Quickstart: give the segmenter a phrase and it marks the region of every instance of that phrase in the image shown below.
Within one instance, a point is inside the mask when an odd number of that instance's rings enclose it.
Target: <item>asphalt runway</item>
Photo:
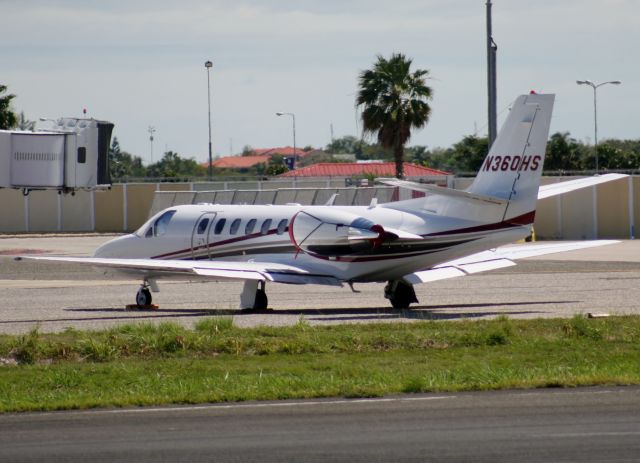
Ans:
[[[12,257],[21,254],[89,255],[95,247],[113,236],[25,237],[0,237],[0,333],[24,333],[36,327],[43,332],[60,331],[70,327],[81,329],[98,329],[136,321],[171,321],[190,326],[207,316],[233,316],[236,326],[291,325],[303,320],[312,324],[352,323],[430,319],[488,318],[503,315],[515,318],[568,317],[578,313],[640,314],[640,241],[625,241],[613,245],[519,261],[516,267],[415,286],[420,304],[404,312],[393,311],[383,296],[383,284],[355,285],[359,293],[352,293],[348,287],[338,288],[319,286],[267,285],[270,310],[264,313],[247,313],[237,310],[242,283],[160,282],[161,293],[154,294],[154,300],[161,308],[153,311],[125,310],[126,304],[133,304],[139,281],[104,279],[99,273],[78,265],[27,261],[15,262]]]
[[[602,389],[507,391],[451,394],[423,394],[379,399],[292,401],[130,409],[17,414],[0,416],[0,461],[23,462],[109,462],[116,461],[157,462],[172,461],[205,462],[347,461],[355,462],[419,461],[480,462],[637,462],[640,454],[640,389],[636,387]]]

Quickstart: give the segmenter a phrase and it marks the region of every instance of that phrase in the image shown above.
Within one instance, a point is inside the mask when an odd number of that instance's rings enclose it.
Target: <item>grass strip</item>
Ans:
[[[326,326],[310,326],[303,322],[294,327],[241,329],[234,327],[231,319],[207,319],[191,331],[174,324],[129,325],[104,331],[86,332],[71,330],[55,334],[42,334],[35,330],[24,336],[0,336],[0,356],[6,365],[0,366],[0,411],[5,412],[103,407],[327,397],[372,397],[399,393],[617,384],[640,384],[640,317],[613,317],[605,319],[589,319],[579,316],[572,319],[511,320],[504,317],[488,321],[439,322]]]

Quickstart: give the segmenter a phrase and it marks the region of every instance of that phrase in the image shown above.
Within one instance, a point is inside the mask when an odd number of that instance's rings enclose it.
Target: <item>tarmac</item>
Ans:
[[[369,399],[333,399],[215,404],[0,415],[0,460],[10,462],[90,462],[134,461],[139,463],[184,461],[195,462],[255,462],[264,463],[288,461],[321,462],[482,462],[636,462],[640,453],[640,422],[637,411],[640,406],[640,390],[636,387],[612,387],[510,391],[415,394]]]
[[[522,260],[510,268],[415,286],[420,303],[405,311],[394,311],[383,296],[383,284],[356,284],[357,294],[347,288],[268,284],[269,310],[258,314],[237,310],[242,283],[188,282],[160,281],[161,292],[154,294],[154,302],[160,306],[157,310],[126,310],[126,306],[133,303],[140,282],[121,278],[109,279],[100,273],[78,265],[14,260],[16,255],[90,255],[96,247],[115,235],[0,236],[0,333],[24,333],[36,328],[44,332],[62,331],[68,328],[87,329],[102,329],[120,324],[142,321],[156,323],[170,321],[190,326],[207,317],[216,316],[233,317],[235,325],[245,327],[267,325],[273,326],[292,325],[303,321],[312,324],[391,322],[427,319],[439,320],[482,319],[505,315],[512,318],[570,317],[576,314],[638,314],[640,310],[640,242],[629,239],[612,245]]]

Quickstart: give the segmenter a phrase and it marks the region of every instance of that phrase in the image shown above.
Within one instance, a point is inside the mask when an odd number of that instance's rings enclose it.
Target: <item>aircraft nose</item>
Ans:
[[[94,252],[93,257],[106,258],[126,257],[130,257],[127,250],[128,248],[127,244],[131,239],[133,235],[125,235],[108,241],[97,248]]]

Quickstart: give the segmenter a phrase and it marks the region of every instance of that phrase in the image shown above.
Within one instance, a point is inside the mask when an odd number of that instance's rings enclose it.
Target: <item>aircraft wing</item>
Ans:
[[[412,284],[430,282],[472,274],[516,265],[514,260],[555,253],[613,244],[620,242],[615,240],[597,240],[593,241],[539,244],[526,244],[507,246],[481,252],[441,264],[431,269],[406,275],[403,279]]]
[[[75,263],[105,269],[110,269],[120,272],[137,275],[152,279],[163,278],[194,278],[209,279],[213,281],[234,280],[248,280],[269,281],[292,284],[316,284],[336,286],[342,286],[341,282],[331,275],[313,274],[300,267],[276,263],[194,260],[125,259],[117,258],[71,257],[37,256],[24,256],[17,259]]]
[[[628,175],[611,173],[611,174],[600,175],[573,180],[539,186],[538,200],[570,192],[579,189],[595,185],[628,177]]]

